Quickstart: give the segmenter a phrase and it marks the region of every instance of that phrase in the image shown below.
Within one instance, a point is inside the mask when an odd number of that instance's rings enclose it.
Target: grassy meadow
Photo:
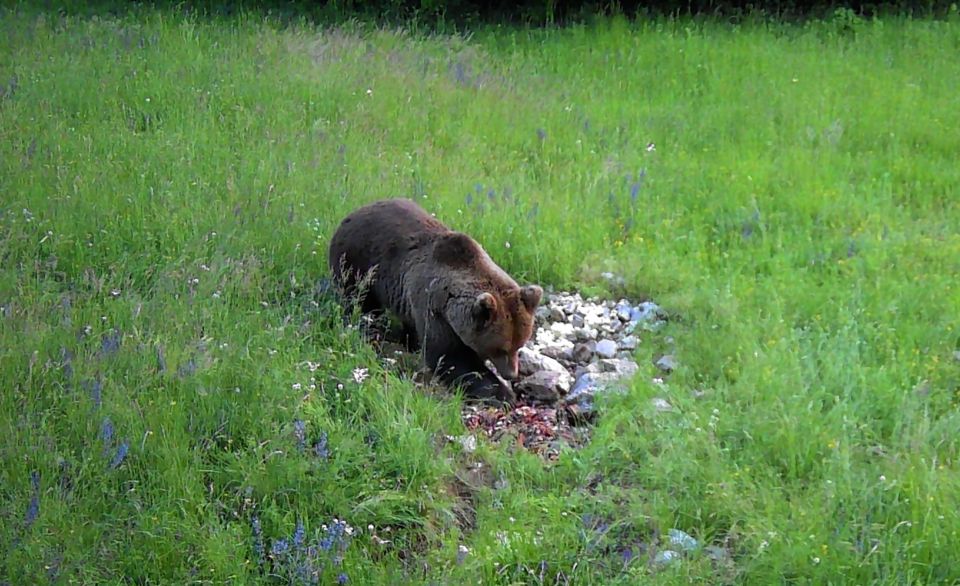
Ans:
[[[960,62],[960,19],[863,21],[844,13],[829,21],[792,24],[603,20],[590,25],[540,31],[487,26],[467,35],[282,23],[255,14],[211,20],[173,11],[138,9],[120,16],[70,17],[23,7],[0,14],[0,584],[253,584],[296,581],[308,550],[324,584],[689,584],[939,584],[960,582]],[[626,393],[605,399],[589,444],[548,463],[512,446],[481,441],[474,452],[445,437],[464,435],[459,399],[418,389],[408,373],[385,364],[342,317],[324,289],[326,244],[340,218],[361,203],[392,196],[413,197],[451,226],[470,232],[513,276],[561,289],[658,301],[672,316],[661,336],[643,336],[636,356],[643,368]],[[695,553],[663,566],[649,560],[673,527],[726,554]],[[652,359],[672,351],[681,365],[659,389]],[[664,414],[649,407],[654,396],[666,396],[676,409]],[[605,270],[625,277],[623,289],[609,291]]]

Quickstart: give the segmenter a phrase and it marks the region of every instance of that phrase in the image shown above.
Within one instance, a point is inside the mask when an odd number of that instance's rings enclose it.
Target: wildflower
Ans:
[[[306,440],[306,426],[304,421],[298,419],[294,421],[294,435],[297,441],[297,446],[298,450],[302,452],[304,448]]]
[[[127,442],[125,441],[119,445],[115,454],[109,465],[110,468],[113,469],[117,468],[124,460],[128,452],[129,447]]]
[[[293,384],[292,387],[293,390],[300,390],[301,388],[301,383],[298,382]]]
[[[544,141],[546,138],[546,133],[544,129],[540,128],[539,127],[536,131],[537,136],[540,141]]]
[[[297,521],[295,532],[293,536],[293,543],[294,547],[298,548],[302,548],[304,540],[305,532],[304,526],[301,519]]]
[[[344,573],[340,573],[337,578],[337,583],[341,585],[342,585],[347,583],[348,579],[347,575]]]
[[[275,558],[279,557],[285,554],[289,549],[289,545],[287,541],[283,539],[275,540],[272,546],[270,555]]]
[[[368,369],[359,367],[353,370],[352,373],[354,379],[357,384],[361,384],[369,377]]]
[[[265,561],[265,552],[261,524],[258,515],[253,515],[251,522],[252,533],[254,540],[254,549],[257,559],[258,565],[262,566]]]
[[[102,392],[102,384],[100,380],[95,379],[89,383],[89,388],[92,400],[96,408],[100,407],[102,403],[101,390]]]
[[[330,453],[328,447],[328,440],[327,433],[323,432],[319,440],[315,443],[314,448],[314,452],[317,457],[323,460],[325,460],[329,457]]]
[[[509,241],[506,241],[505,244],[505,248],[509,249],[510,247],[511,249],[511,245]]]
[[[108,417],[105,417],[101,425],[100,437],[102,441],[106,443],[111,441],[113,437],[114,431],[113,425],[111,421]]]
[[[24,521],[24,529],[29,528],[38,517],[39,513],[40,483],[40,475],[38,471],[35,470],[31,472],[31,484],[33,488],[33,493],[30,500]]]
[[[656,148],[655,144],[652,142],[650,142],[646,147],[646,151],[649,152],[654,152]]]

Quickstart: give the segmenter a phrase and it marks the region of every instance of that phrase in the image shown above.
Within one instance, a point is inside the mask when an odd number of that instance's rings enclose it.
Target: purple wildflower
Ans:
[[[88,387],[95,408],[100,408],[102,403],[102,383],[98,378],[88,382],[86,386]]]
[[[538,214],[539,210],[539,203],[535,202],[531,209],[527,212],[527,219],[532,220],[536,218]]]
[[[329,459],[330,452],[328,446],[328,437],[326,432],[323,432],[321,435],[319,440],[315,443],[314,448],[314,452],[317,457],[323,460]]]
[[[297,447],[300,452],[303,452],[304,450],[306,439],[306,423],[302,420],[298,419],[294,421],[294,434],[296,438],[297,442]]]
[[[536,131],[536,133],[538,138],[541,142],[545,140],[546,138],[546,133],[544,129],[540,128],[539,127]]]
[[[123,441],[118,447],[114,456],[109,465],[110,469],[114,469],[120,466],[124,460],[128,452],[129,446],[127,441]]]
[[[275,558],[282,556],[288,552],[289,548],[288,542],[284,539],[279,539],[274,541],[273,546],[272,544],[270,555]]]
[[[100,353],[102,357],[110,356],[118,351],[121,345],[122,337],[118,330],[114,329],[102,337],[101,342],[101,349]]]
[[[487,193],[487,196],[490,201],[494,201],[496,196],[496,191],[492,188],[490,188]]]
[[[304,542],[305,530],[302,520],[298,520],[296,526],[295,532],[292,539],[294,548],[301,549]]]
[[[337,577],[337,583],[341,585],[346,584],[348,581],[348,576],[344,573],[340,573]]]
[[[107,417],[105,417],[101,425],[100,438],[103,442],[108,443],[112,440],[114,432],[114,428],[111,420]]]
[[[24,528],[26,529],[30,527],[39,516],[40,482],[40,475],[38,471],[35,470],[31,472],[31,483],[33,491],[24,520]]]
[[[253,515],[251,522],[251,526],[254,543],[254,549],[256,556],[258,565],[261,566],[265,563],[265,550],[261,524],[258,515]]]

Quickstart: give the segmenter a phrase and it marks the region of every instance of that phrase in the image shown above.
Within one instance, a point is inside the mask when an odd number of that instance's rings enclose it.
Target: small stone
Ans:
[[[630,321],[633,308],[624,300],[621,300],[615,307],[617,316],[620,321],[626,322]]]
[[[554,403],[559,400],[563,383],[560,373],[543,370],[535,373],[519,382],[516,386],[517,391],[522,395],[531,400],[546,403]],[[566,383],[569,389],[569,382]],[[567,373],[567,378],[569,381],[569,376]]]
[[[602,372],[612,372],[624,377],[632,376],[638,372],[639,366],[635,361],[617,358],[612,358],[608,359],[602,359],[598,361],[599,370]]]
[[[536,309],[535,315],[535,319],[538,323],[542,323],[546,322],[551,319],[552,313],[551,308],[546,306],[541,306]]]
[[[473,435],[469,435],[465,436],[460,436],[456,438],[457,440],[466,452],[470,453],[474,452],[477,448],[477,438]]]
[[[584,396],[588,396],[592,397],[596,392],[609,391],[615,389],[622,389],[622,385],[618,384],[621,377],[613,373],[590,373],[588,372],[577,378],[567,397],[567,402],[576,402]]]
[[[623,350],[636,350],[638,343],[638,337],[631,335],[627,336],[620,340],[619,347]]]
[[[574,335],[574,329],[572,325],[564,322],[556,322],[550,325],[551,331],[559,338],[572,339]]]
[[[598,363],[589,363],[591,364],[577,366],[574,373],[574,379],[578,378],[585,374],[597,374],[601,372],[601,369]]]
[[[585,342],[596,339],[598,335],[597,329],[582,327],[574,330],[574,339],[580,342]]]
[[[519,371],[522,376],[534,376],[542,372],[552,372],[557,374],[559,378],[556,385],[559,392],[564,393],[569,391],[572,379],[567,369],[555,359],[526,348],[521,348],[519,352]]]
[[[585,324],[583,316],[577,314],[573,314],[570,318],[570,323],[576,328],[583,328]]]
[[[681,556],[678,552],[671,550],[661,550],[654,556],[653,563],[659,566],[664,566],[676,564],[679,564],[681,560]]]
[[[695,550],[700,546],[697,540],[682,530],[676,529],[669,529],[668,535],[671,545],[678,546],[681,550],[689,552]]]
[[[603,358],[614,358],[616,355],[618,347],[615,341],[605,339],[597,342],[596,349],[596,353]]]
[[[676,360],[673,355],[667,354],[658,359],[655,364],[661,371],[668,373],[674,371],[678,365]]]
[[[548,312],[549,310],[549,317],[552,321],[557,322],[562,322],[566,321],[566,316],[564,312],[561,308],[554,306],[550,306]]]
[[[666,400],[662,398],[654,398],[651,402],[655,409],[659,412],[669,412],[673,410],[672,405]]]
[[[572,359],[576,362],[585,364],[590,361],[596,348],[596,342],[588,341],[588,342],[576,344],[572,350]]]

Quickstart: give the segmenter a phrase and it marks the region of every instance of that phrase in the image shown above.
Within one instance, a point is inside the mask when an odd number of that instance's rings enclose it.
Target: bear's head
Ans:
[[[520,286],[492,260],[477,242],[463,233],[448,232],[437,239],[434,245],[433,260],[450,271],[448,282],[456,282],[455,292],[447,302],[447,320],[459,338],[481,358],[490,361],[502,377],[512,381],[518,377],[519,351],[532,336],[534,327],[534,314],[543,294],[542,288],[536,285]]]
[[[519,365],[518,350],[524,346],[533,334],[534,324],[534,313],[542,297],[542,288],[533,284],[508,290],[502,293],[482,292],[475,297],[471,313],[473,325],[469,332],[458,332],[464,342],[474,350],[482,358],[489,360],[497,370],[500,375],[509,380],[514,380],[518,377]]]

